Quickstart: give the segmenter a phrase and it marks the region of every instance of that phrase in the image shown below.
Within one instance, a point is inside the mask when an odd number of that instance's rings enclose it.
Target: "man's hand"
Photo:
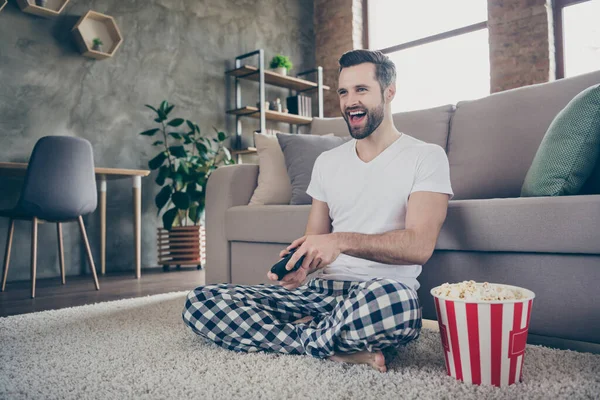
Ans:
[[[312,235],[307,235],[295,240],[285,249],[280,252],[280,257],[284,257],[291,249],[298,248],[286,265],[286,270],[291,270],[298,260],[304,255],[305,257],[301,266],[299,269],[286,275],[280,282],[282,286],[289,290],[295,289],[301,285],[309,274],[333,262],[340,255],[340,248],[338,238],[336,234],[328,233],[330,234]],[[268,276],[272,281],[277,281],[277,276],[269,271]]]

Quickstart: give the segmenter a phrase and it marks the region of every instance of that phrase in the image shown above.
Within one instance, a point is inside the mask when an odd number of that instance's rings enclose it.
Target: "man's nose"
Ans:
[[[358,97],[351,94],[348,94],[346,104],[346,108],[351,108],[355,107],[359,105]]]

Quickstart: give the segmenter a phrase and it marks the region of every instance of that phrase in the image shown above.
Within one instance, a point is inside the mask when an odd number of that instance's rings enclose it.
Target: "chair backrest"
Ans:
[[[89,141],[81,138],[65,136],[46,136],[38,140],[32,152],[18,206],[22,210],[41,219],[52,220],[71,220],[94,211],[97,206],[97,197],[92,146]]]

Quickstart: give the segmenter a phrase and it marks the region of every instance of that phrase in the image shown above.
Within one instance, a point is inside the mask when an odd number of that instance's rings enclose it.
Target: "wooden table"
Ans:
[[[107,180],[112,180],[132,178],[133,190],[133,206],[134,240],[135,276],[138,280],[141,276],[141,178],[150,175],[150,170],[117,169],[115,168],[95,168],[96,179],[99,183],[99,204],[101,224],[101,273],[105,275],[106,269],[106,202]],[[27,169],[28,163],[4,162],[0,162],[0,176],[19,177],[24,177]]]

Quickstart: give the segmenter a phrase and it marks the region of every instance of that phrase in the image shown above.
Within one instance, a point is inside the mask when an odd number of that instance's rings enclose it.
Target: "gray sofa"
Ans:
[[[448,153],[451,181],[455,195],[449,204],[448,214],[432,257],[423,267],[419,292],[424,318],[436,320],[436,316],[430,289],[442,283],[470,280],[512,284],[528,288],[536,293],[531,319],[529,342],[570,349],[598,352],[600,348],[600,308],[596,290],[600,285],[600,168],[588,182],[583,195],[555,197],[519,198],[520,190],[526,174],[546,130],[557,113],[580,91],[600,82],[600,71],[576,77],[497,93],[481,99],[425,110],[394,114],[394,122],[399,130],[424,141],[439,144]],[[219,168],[211,176],[207,185],[206,212],[206,283],[267,284],[266,271],[277,260],[280,249],[304,234],[310,205],[285,205],[247,206],[257,184],[258,164],[240,164]],[[332,132],[342,137],[348,134],[345,122],[340,118],[313,119],[309,133],[318,135]]]

